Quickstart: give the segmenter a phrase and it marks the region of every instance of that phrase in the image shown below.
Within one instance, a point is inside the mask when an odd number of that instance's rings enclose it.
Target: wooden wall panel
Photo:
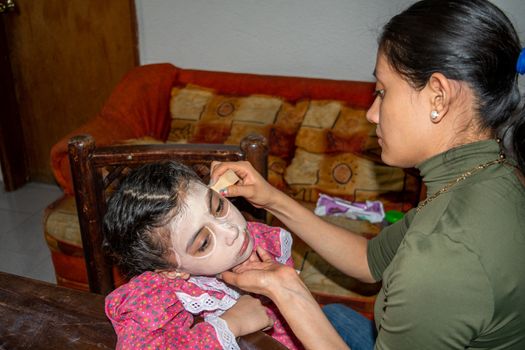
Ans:
[[[17,12],[5,16],[7,42],[15,85],[15,89],[24,138],[29,176],[32,181],[54,182],[49,163],[49,154],[51,146],[63,136],[86,121],[98,112],[116,84],[129,69],[138,64],[135,11],[133,0],[92,1],[78,0],[16,0]]]

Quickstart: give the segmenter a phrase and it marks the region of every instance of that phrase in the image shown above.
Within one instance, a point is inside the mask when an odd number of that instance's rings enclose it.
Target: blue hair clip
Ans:
[[[516,65],[516,69],[518,73],[522,75],[525,74],[525,48],[523,48],[518,58],[517,64]]]

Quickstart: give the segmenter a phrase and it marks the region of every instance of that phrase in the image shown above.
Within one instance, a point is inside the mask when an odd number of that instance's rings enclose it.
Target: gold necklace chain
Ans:
[[[461,182],[472,175],[482,170],[495,164],[499,164],[505,162],[505,157],[503,153],[501,153],[500,158],[481,164],[480,164],[464,173],[454,180],[447,184],[442,188],[436,192],[432,195],[428,197],[417,206],[416,212],[418,212],[425,206],[432,201],[437,197],[443,193],[448,192],[452,187]]]

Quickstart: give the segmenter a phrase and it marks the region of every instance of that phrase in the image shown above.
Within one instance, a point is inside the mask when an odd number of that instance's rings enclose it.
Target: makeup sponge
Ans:
[[[220,177],[214,185],[210,186],[210,188],[217,192],[219,192],[224,189],[238,182],[240,179],[235,173],[233,170],[229,169]]]

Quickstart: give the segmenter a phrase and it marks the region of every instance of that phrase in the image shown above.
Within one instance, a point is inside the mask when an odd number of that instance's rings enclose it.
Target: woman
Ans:
[[[246,163],[214,164],[212,180],[231,168],[243,179],[227,190],[227,196],[244,196],[255,205],[267,209],[329,262],[345,273],[366,282],[383,281],[375,306],[376,340],[365,321],[342,306],[329,306],[325,311],[337,330],[332,326],[294,271],[274,263],[260,250],[261,262],[252,262],[236,272],[224,272],[221,277],[227,282],[249,291],[264,294],[273,300],[307,349],[367,348],[386,349],[525,349],[525,180],[525,115],[517,83],[517,72],[525,73],[525,53],[521,48],[517,34],[509,20],[497,7],[485,0],[424,0],[416,3],[387,23],[380,37],[375,73],[377,80],[376,99],[367,114],[368,121],[376,124],[383,161],[391,166],[419,168],[429,196],[400,221],[384,230],[378,237],[369,241],[323,221],[268,184]]]

